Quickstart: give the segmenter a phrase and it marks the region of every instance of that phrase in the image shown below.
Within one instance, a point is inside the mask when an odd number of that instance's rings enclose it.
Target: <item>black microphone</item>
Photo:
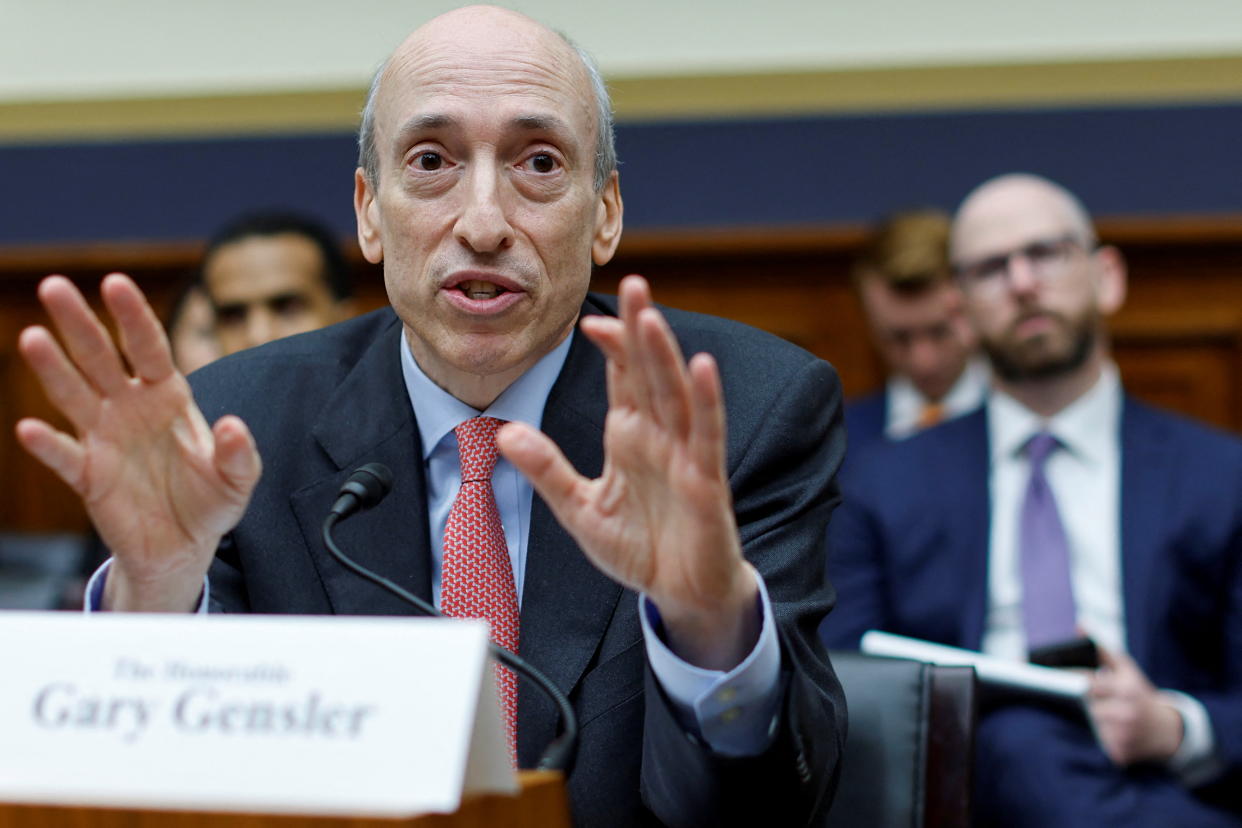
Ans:
[[[368,463],[356,470],[342,486],[337,499],[330,512],[336,515],[340,521],[357,511],[366,509],[377,504],[388,494],[393,482],[392,473],[388,467],[379,463]]]
[[[332,536],[336,524],[357,512],[377,505],[390,491],[393,479],[389,467],[379,463],[369,463],[354,471],[342,486],[337,499],[322,525],[322,538],[329,553],[340,563],[352,572],[386,590],[428,616],[442,617],[441,613],[431,604],[350,558],[339,549]],[[568,774],[575,758],[578,728],[575,714],[566,697],[543,673],[508,650],[489,641],[489,651],[492,658],[528,679],[552,699],[559,711],[562,726],[561,733],[548,745],[536,766],[539,770],[558,770]]]

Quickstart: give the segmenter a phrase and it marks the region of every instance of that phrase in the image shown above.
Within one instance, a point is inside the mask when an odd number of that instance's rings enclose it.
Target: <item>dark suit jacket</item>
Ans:
[[[888,404],[887,391],[882,389],[863,396],[847,400],[844,409],[844,415],[851,460],[865,446],[884,437],[888,413]]]
[[[582,742],[568,788],[576,822],[586,825],[643,825],[804,824],[822,819],[832,798],[844,728],[844,701],[815,630],[832,603],[831,591],[822,581],[822,541],[826,521],[838,498],[834,475],[843,453],[839,383],[830,366],[767,334],[721,320],[669,310],[668,317],[686,352],[709,351],[719,360],[729,415],[728,469],[743,546],[767,582],[780,634],[784,699],[778,734],[770,750],[755,759],[726,759],[713,754],[675,723],[670,707],[648,672],[635,597],[592,567],[537,495],[533,502],[521,617],[521,654],[568,694],[580,721]],[[409,614],[410,608],[336,564],[320,544],[320,525],[345,478],[362,463],[380,461],[391,467],[396,481],[386,501],[339,526],[337,542],[365,565],[430,601],[429,531],[420,440],[399,365],[400,322],[386,309],[343,324],[236,355],[195,373],[194,393],[209,420],[236,412],[251,426],[265,462],[264,472],[245,518],[224,542],[210,573],[214,609],[271,613]],[[546,405],[543,427],[581,473],[596,477],[603,466],[602,435],[607,404],[602,355],[578,335]],[[555,708],[525,682],[519,687],[519,764],[530,766],[555,733]],[[582,312],[615,315],[615,299],[590,296]]]
[[[1155,685],[1195,695],[1208,709],[1222,756],[1236,774],[1242,772],[1242,441],[1125,398],[1121,431],[1121,539],[1123,602],[1129,651]],[[829,647],[857,647],[861,633],[874,628],[976,650],[981,646],[987,606],[989,527],[989,451],[985,408],[898,443],[879,443],[852,461],[843,483],[844,502],[831,523],[828,573],[838,592],[838,605],[821,630]]]

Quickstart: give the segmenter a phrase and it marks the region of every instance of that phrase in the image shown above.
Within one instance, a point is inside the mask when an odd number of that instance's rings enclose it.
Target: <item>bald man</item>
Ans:
[[[993,386],[984,410],[921,435],[852,458],[844,505],[831,525],[829,573],[839,592],[839,606],[821,630],[830,646],[856,647],[864,630],[881,629],[1019,661],[1089,636],[1101,653],[1086,702],[1087,716],[1027,702],[1000,703],[983,714],[978,736],[977,809],[983,825],[1237,826],[1242,775],[1242,441],[1141,404],[1124,394],[1110,354],[1105,320],[1122,306],[1126,292],[1125,265],[1117,249],[1099,244],[1087,214],[1074,196],[1055,183],[1029,175],[1006,175],[984,183],[966,198],[953,221],[951,254],[966,306],[993,369]]]
[[[321,546],[318,529],[346,478],[361,464],[378,460],[392,468],[394,484],[388,499],[342,526],[337,540],[366,565],[453,614],[477,614],[569,696],[582,730],[569,790],[574,820],[589,826],[820,824],[831,801],[844,729],[844,699],[814,630],[832,602],[821,576],[825,523],[838,498],[834,477],[843,453],[839,383],[830,366],[775,338],[723,320],[655,309],[642,278],[628,277],[616,298],[587,294],[591,267],[609,261],[621,236],[622,208],[607,94],[594,64],[560,36],[513,11],[472,6],[436,18],[409,36],[377,74],[364,109],[354,193],[360,247],[370,262],[382,262],[391,309],[228,357],[196,374],[192,387],[172,368],[165,340],[134,283],[116,274],[102,285],[103,300],[124,335],[116,345],[67,279],[48,278],[39,291],[61,337],[37,327],[23,332],[20,349],[78,433],[68,436],[35,419],[17,425],[22,444],[77,489],[114,557],[90,596],[108,609],[403,614],[411,609],[343,568]],[[497,684],[519,765],[531,766],[556,730],[555,709],[535,689],[502,673]]]

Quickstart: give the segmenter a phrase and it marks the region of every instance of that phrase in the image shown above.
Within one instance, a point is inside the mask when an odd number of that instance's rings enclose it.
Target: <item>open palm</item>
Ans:
[[[259,473],[259,459],[247,429],[237,418],[224,418],[210,429],[193,401],[188,384],[173,364],[167,338],[138,287],[128,278],[115,273],[104,280],[101,293],[119,331],[119,347],[73,285],[61,276],[43,280],[38,295],[54,322],[60,341],[38,325],[23,331],[18,345],[55,407],[68,418],[76,434],[66,434],[39,420],[25,418],[16,427],[22,445],[81,495],[91,520],[115,558],[108,585],[109,600],[119,608],[186,609],[192,606],[218,541],[241,517]]]

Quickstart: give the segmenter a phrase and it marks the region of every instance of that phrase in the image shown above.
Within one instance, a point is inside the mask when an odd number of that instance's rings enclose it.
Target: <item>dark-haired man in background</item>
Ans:
[[[437,17],[410,36],[378,72],[364,111],[354,193],[360,247],[369,261],[382,263],[391,308],[224,358],[186,380],[175,372],[158,325],[133,281],[116,274],[103,280],[102,298],[123,334],[116,344],[68,279],[49,277],[38,290],[61,338],[38,326],[21,333],[20,350],[77,435],[28,418],[16,427],[21,443],[80,493],[113,558],[94,597],[108,609],[401,614],[411,609],[344,569],[305,526],[320,524],[345,479],[362,463],[381,461],[394,471],[391,495],[342,529],[339,540],[365,564],[453,614],[480,618],[567,693],[582,725],[578,756],[567,783],[575,821],[588,826],[822,825],[835,789],[844,734],[844,700],[815,631],[833,599],[821,576],[826,522],[838,499],[835,477],[844,449],[838,379],[830,366],[784,341],[733,322],[654,308],[644,280],[627,276],[616,299],[588,293],[592,265],[609,262],[621,237],[622,205],[607,91],[593,61],[561,36],[515,11],[469,6]],[[501,707],[521,765],[532,765],[556,729],[556,709],[532,687],[501,674]]]
[[[267,211],[247,214],[230,221],[210,239],[201,266],[202,282],[215,309],[217,335],[225,355],[281,338],[325,327],[354,315],[349,269],[337,241],[328,229],[310,217],[287,211]]]

